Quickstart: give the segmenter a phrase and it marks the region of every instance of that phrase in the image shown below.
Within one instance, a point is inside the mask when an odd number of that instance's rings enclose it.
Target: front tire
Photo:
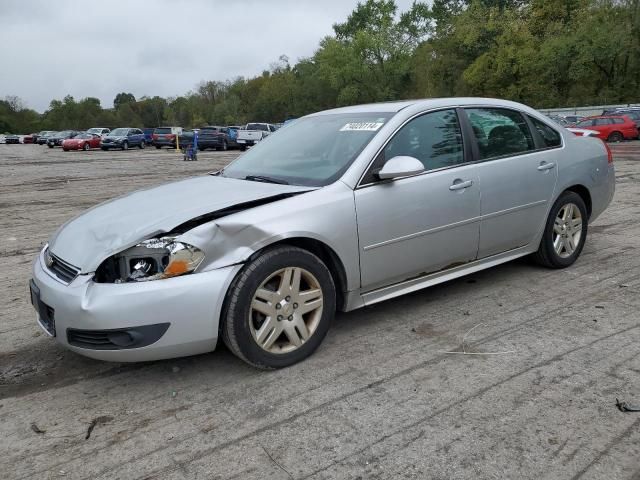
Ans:
[[[564,268],[573,264],[579,256],[584,246],[586,240],[588,227],[588,215],[585,203],[578,193],[570,191],[565,191],[554,204],[549,214],[538,251],[533,255],[533,259],[538,263],[548,268]]]
[[[222,322],[222,335],[225,343],[234,354],[256,368],[271,369],[286,367],[305,359],[315,351],[325,337],[335,313],[336,295],[333,279],[327,267],[318,257],[307,251],[293,246],[280,246],[266,251],[245,265],[233,282],[227,294]]]
[[[85,151],[89,151],[90,150],[90,146],[89,143],[85,143],[83,146],[83,150]]]
[[[125,151],[123,150],[128,150],[129,146],[128,142],[126,141],[124,141],[122,145],[122,150]]]

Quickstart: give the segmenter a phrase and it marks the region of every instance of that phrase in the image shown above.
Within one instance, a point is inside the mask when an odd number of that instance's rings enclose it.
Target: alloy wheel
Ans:
[[[250,331],[255,342],[264,350],[270,353],[281,354],[296,350],[308,340],[315,332],[321,320],[323,307],[323,293],[319,282],[314,275],[302,268],[296,267],[288,267],[279,270],[268,277],[257,289],[252,299],[249,314]]]
[[[559,210],[554,222],[553,233],[553,246],[556,254],[562,258],[566,258],[572,255],[580,243],[583,227],[583,219],[579,208],[574,203],[567,203]]]

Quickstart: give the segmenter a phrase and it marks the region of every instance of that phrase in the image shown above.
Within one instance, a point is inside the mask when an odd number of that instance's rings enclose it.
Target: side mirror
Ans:
[[[386,161],[381,170],[377,173],[377,177],[382,180],[395,178],[413,175],[421,173],[425,170],[423,163],[414,157],[408,156],[396,156]]]

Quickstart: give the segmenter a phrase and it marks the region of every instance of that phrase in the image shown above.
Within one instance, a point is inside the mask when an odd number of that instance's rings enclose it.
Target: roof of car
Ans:
[[[328,110],[314,114],[359,113],[375,112],[386,113],[396,113],[408,107],[415,106],[419,106],[425,109],[452,106],[457,105],[461,106],[468,105],[483,105],[510,106],[516,108],[528,107],[519,103],[501,99],[477,97],[448,97],[445,98],[419,99],[367,104],[344,107]]]

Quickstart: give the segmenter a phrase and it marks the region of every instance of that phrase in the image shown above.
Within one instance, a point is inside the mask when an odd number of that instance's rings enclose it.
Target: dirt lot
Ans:
[[[617,190],[614,205],[593,225],[582,257],[570,270],[548,271],[522,260],[338,317],[324,344],[310,360],[282,371],[264,372],[251,369],[222,348],[213,353],[179,360],[130,365],[102,363],[63,350],[40,332],[28,299],[30,264],[40,245],[60,223],[94,204],[132,190],[212,170],[228,162],[236,153],[206,152],[198,162],[186,163],[169,151],[64,152],[31,145],[0,145],[0,434],[0,478],[128,479],[133,478],[279,479],[326,478],[640,478],[640,413],[622,413],[615,408],[616,397],[640,405],[640,142],[616,146]],[[451,354],[464,342],[466,351],[482,355]]]

